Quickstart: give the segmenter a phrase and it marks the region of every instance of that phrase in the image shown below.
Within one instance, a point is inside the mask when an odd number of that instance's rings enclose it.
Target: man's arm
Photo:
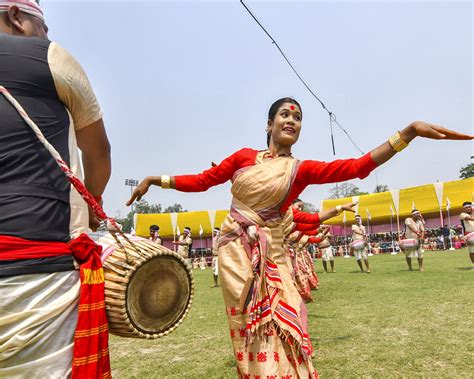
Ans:
[[[79,148],[82,152],[82,160],[84,171],[84,182],[87,188],[94,197],[102,196],[111,174],[111,158],[110,154],[111,150],[104,126],[103,119],[98,120],[88,126],[76,131],[77,143]]]

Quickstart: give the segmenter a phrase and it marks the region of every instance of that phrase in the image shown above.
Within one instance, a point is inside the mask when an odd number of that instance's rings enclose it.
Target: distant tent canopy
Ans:
[[[425,218],[439,218],[440,206],[445,213],[448,197],[450,205],[449,211],[451,215],[459,214],[462,209],[462,202],[469,201],[473,198],[474,184],[474,177],[469,179],[446,182],[442,182],[397,190],[358,196],[359,200],[358,212],[365,221],[368,209],[371,216],[370,224],[385,224],[390,222],[390,217],[393,209],[396,218],[397,210],[401,219],[410,215],[414,205],[423,214]],[[350,202],[352,198],[340,198],[342,199],[323,200],[321,210],[333,208],[337,205]],[[339,216],[325,222],[325,224],[334,225],[343,225],[343,213]],[[354,214],[350,212],[346,212],[347,225],[353,223],[354,219]]]
[[[451,215],[459,214],[462,209],[462,202],[473,200],[474,178],[469,179],[437,183],[378,193],[358,196],[359,200],[358,212],[364,220],[369,213],[371,217],[370,223],[374,225],[389,223],[393,208],[395,215],[398,211],[401,220],[411,214],[414,205],[427,218],[439,217],[440,205],[445,212],[448,197]],[[160,237],[171,240],[175,234],[177,238],[177,230],[182,231],[187,225],[192,229],[192,238],[199,238],[200,225],[203,230],[202,238],[207,238],[211,236],[213,227],[220,227],[228,213],[227,209],[176,213],[150,214],[135,214],[135,229],[138,236],[149,236],[149,226],[155,224],[160,227]],[[351,198],[323,200],[321,210],[332,208],[339,204],[350,202]],[[343,225],[343,213],[339,216],[325,222],[330,225]],[[354,222],[354,213],[345,212],[347,225]],[[176,218],[176,225],[173,229],[173,218]]]

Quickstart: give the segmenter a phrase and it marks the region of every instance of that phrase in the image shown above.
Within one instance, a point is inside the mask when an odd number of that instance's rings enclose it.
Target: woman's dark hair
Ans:
[[[295,198],[297,199],[293,200],[292,204],[295,204],[300,202],[303,203],[303,201],[299,198]]]
[[[294,99],[289,97],[284,97],[286,98],[281,98],[274,102],[271,106],[268,113],[268,120],[272,120],[273,121],[279,108],[285,103],[289,103],[294,104],[298,106],[302,116],[302,109],[299,103]],[[267,148],[269,145],[270,140],[271,136],[270,133],[267,133]]]

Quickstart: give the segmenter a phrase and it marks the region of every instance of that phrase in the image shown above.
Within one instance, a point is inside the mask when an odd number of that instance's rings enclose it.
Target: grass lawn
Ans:
[[[355,259],[336,258],[336,274],[324,274],[320,260],[315,264],[320,280],[320,289],[312,292],[316,301],[308,305],[310,334],[316,351],[313,362],[322,378],[345,377],[409,377],[474,378],[474,267],[470,262],[467,250],[455,251],[425,252],[424,272],[408,272],[403,254],[370,256],[371,274],[360,274]],[[186,320],[175,332],[161,339],[150,341],[111,336],[110,344],[113,374],[117,378],[236,378],[236,373],[221,291],[210,287],[212,280],[211,270],[194,270],[196,286],[193,306]],[[412,267],[418,268],[416,260]]]

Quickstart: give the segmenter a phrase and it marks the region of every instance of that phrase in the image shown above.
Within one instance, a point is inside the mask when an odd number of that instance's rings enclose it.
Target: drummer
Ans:
[[[162,240],[159,235],[159,231],[160,229],[158,225],[151,225],[149,228],[149,240],[159,245],[163,245]]]
[[[463,211],[460,215],[461,224],[463,228],[463,232],[466,237],[469,233],[474,233],[474,217],[472,207],[472,202],[463,202]],[[468,245],[471,262],[474,263],[474,245]]]
[[[193,241],[191,237],[191,228],[189,227],[185,227],[183,233],[179,238],[178,241],[173,241],[173,244],[178,245],[178,248],[177,253],[181,255],[183,258],[187,259],[189,255]]]
[[[104,295],[102,268],[89,268],[90,275],[81,276],[75,263],[98,259],[98,249],[91,239],[81,234],[87,231],[89,225],[95,229],[98,223],[55,162],[12,106],[0,94],[0,177],[0,378],[54,378],[77,377],[86,378],[111,377],[107,344],[108,331],[103,302],[95,302]],[[86,75],[79,63],[60,45],[49,40],[43,13],[38,0],[0,0],[0,83],[17,99],[51,144],[66,160],[73,172],[80,172],[81,156],[84,170],[84,181],[89,192],[99,203],[111,173],[110,147],[103,122],[101,109]],[[87,282],[94,275],[94,282]]]
[[[424,220],[419,210],[413,208],[412,212],[412,216],[405,219],[405,239],[414,239],[418,241],[418,248],[409,251],[405,251],[406,259],[409,271],[412,271],[412,258],[417,258],[419,265],[419,270],[424,272],[423,265],[423,255],[422,242],[424,235],[425,231],[424,224]]]
[[[360,215],[355,215],[355,224],[352,225],[352,242],[357,241],[362,241],[366,242],[367,237],[364,225],[362,223],[362,219]],[[366,268],[366,272],[370,274],[370,269],[368,259],[367,249],[365,245],[362,249],[354,250],[351,246],[351,249],[355,256],[360,269],[363,274],[364,270],[361,260],[363,258]]]
[[[318,247],[320,248],[322,255],[322,261],[323,267],[326,273],[328,273],[327,264],[328,260],[330,262],[331,272],[331,273],[335,273],[334,264],[334,256],[331,244],[332,235],[328,232],[326,233],[321,233],[321,236],[322,240],[319,244]]]

